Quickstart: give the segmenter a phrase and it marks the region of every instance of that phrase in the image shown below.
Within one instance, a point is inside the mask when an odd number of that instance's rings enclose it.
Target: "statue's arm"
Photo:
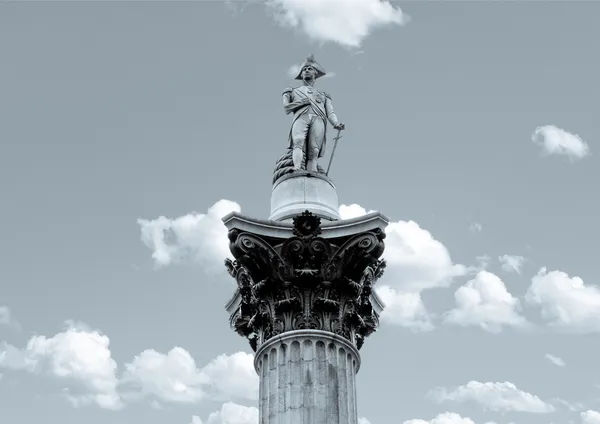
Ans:
[[[299,100],[295,100],[292,88],[287,88],[283,94],[283,104],[284,110],[286,114],[294,113],[298,109],[302,107],[306,106],[306,102]]]
[[[331,98],[326,92],[325,95],[325,107],[327,115],[327,117],[332,126],[339,124],[339,121],[337,116],[333,108]]]

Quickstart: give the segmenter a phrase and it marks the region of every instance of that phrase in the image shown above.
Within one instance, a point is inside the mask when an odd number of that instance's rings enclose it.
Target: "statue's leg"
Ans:
[[[292,154],[292,158],[295,170],[299,170],[302,169],[302,164],[304,157],[304,150],[306,142],[307,135],[309,127],[309,122],[302,117],[297,118],[292,127],[292,145],[293,149]]]
[[[302,140],[298,142],[294,141],[294,147],[292,153],[292,158],[295,170],[301,170],[304,156],[303,149],[302,145],[304,144],[304,140]]]
[[[320,150],[325,137],[325,124],[321,118],[315,117],[312,121],[308,130],[307,151],[307,170],[311,172],[318,172],[317,163]]]

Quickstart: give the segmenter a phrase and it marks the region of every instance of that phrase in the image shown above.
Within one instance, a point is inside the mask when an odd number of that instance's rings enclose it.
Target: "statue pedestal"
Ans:
[[[336,221],[341,219],[338,212],[339,204],[336,188],[331,180],[323,174],[304,171],[297,171],[286,175],[277,180],[273,186],[271,198],[271,212],[269,220],[278,221],[283,221],[288,220],[308,210],[318,217],[331,221]]]

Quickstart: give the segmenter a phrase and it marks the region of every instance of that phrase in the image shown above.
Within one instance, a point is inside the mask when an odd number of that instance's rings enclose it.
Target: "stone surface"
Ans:
[[[236,280],[238,288],[226,308],[230,315],[230,325],[239,334],[248,339],[255,353],[255,368],[259,376],[259,424],[357,424],[356,374],[360,366],[359,350],[367,337],[376,330],[383,306],[372,287],[383,272],[386,263],[380,258],[384,250],[385,229],[389,220],[378,212],[352,219],[324,222],[316,215],[307,210],[287,222],[254,219],[234,212],[222,218],[229,232],[230,248],[235,260],[225,260],[229,273]]]
[[[224,224],[229,231],[236,229],[240,231],[252,233],[264,238],[282,240],[293,236],[294,227],[292,218],[288,221],[276,221],[260,219],[249,217],[237,212],[231,212],[222,218]],[[384,231],[389,222],[389,218],[379,212],[373,212],[354,218],[336,221],[322,221],[320,226],[321,230],[321,237],[328,239],[333,239],[345,237],[364,232],[373,231]]]
[[[360,357],[356,348],[344,338],[323,331],[313,330],[296,330],[274,337],[260,347],[255,356],[255,368],[260,378],[259,401],[259,424],[357,424],[356,374],[360,366]]]
[[[273,186],[271,198],[271,209],[270,220],[279,221],[288,220],[297,215],[307,210],[320,217],[329,220],[339,220],[340,218],[338,211],[339,206],[337,193],[333,182],[323,174],[303,171],[299,171],[286,175],[280,178]]]
[[[260,378],[259,424],[358,424],[355,377],[360,365],[359,350],[367,337],[377,329],[383,305],[372,288],[385,269],[385,262],[381,257],[384,251],[385,230],[389,220],[377,212],[349,220],[341,220],[336,189],[328,174],[344,126],[335,113],[330,95],[315,88],[315,80],[326,73],[311,55],[302,63],[296,78],[304,83],[297,87],[287,87],[282,94],[284,112],[294,115],[288,137],[288,150],[277,160],[273,179],[270,220],[258,220],[233,212],[222,219],[228,230],[229,247],[234,259],[225,259],[226,268],[237,284],[237,291],[225,307],[230,315],[230,325],[240,335],[247,338],[255,353],[255,368]],[[322,168],[317,161],[325,156],[328,123],[337,131],[327,169]]]
[[[320,218],[307,211],[295,217],[292,226],[287,225],[252,221],[237,214],[231,214],[223,219],[229,230],[230,249],[236,261],[226,260],[227,270],[236,280],[238,288],[234,297],[227,306],[232,327],[241,335],[248,338],[254,351],[271,338],[290,331],[302,329],[324,330],[341,336],[360,349],[366,337],[376,330],[382,305],[372,288],[385,269],[385,262],[379,258],[384,250],[385,227],[387,223],[380,214],[372,214],[349,224],[340,221],[338,225],[321,226]]]
[[[288,86],[283,93],[283,107],[285,112],[294,116],[289,134],[289,147],[291,151],[291,169],[284,170],[278,163],[275,174],[280,175],[284,173],[298,171],[302,169],[314,172],[319,172],[318,159],[325,155],[327,126],[328,121],[336,129],[340,131],[345,129],[345,125],[339,121],[333,107],[330,95],[313,87],[316,79],[325,75],[325,71],[315,60],[311,54],[301,65],[296,79],[304,82],[301,86],[293,88]]]

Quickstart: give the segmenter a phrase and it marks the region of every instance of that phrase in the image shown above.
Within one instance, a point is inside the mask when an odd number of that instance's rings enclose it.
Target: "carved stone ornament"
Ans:
[[[320,218],[307,211],[294,218],[293,236],[287,239],[269,239],[234,228],[229,231],[230,248],[235,260],[226,259],[225,264],[230,274],[237,282],[241,303],[231,317],[231,323],[236,332],[248,339],[253,350],[272,337],[291,330],[312,329],[328,331],[346,338],[360,349],[366,337],[375,331],[380,320],[371,303],[372,286],[383,273],[386,263],[380,258],[383,253],[385,232],[380,229],[329,239],[322,239]]]

